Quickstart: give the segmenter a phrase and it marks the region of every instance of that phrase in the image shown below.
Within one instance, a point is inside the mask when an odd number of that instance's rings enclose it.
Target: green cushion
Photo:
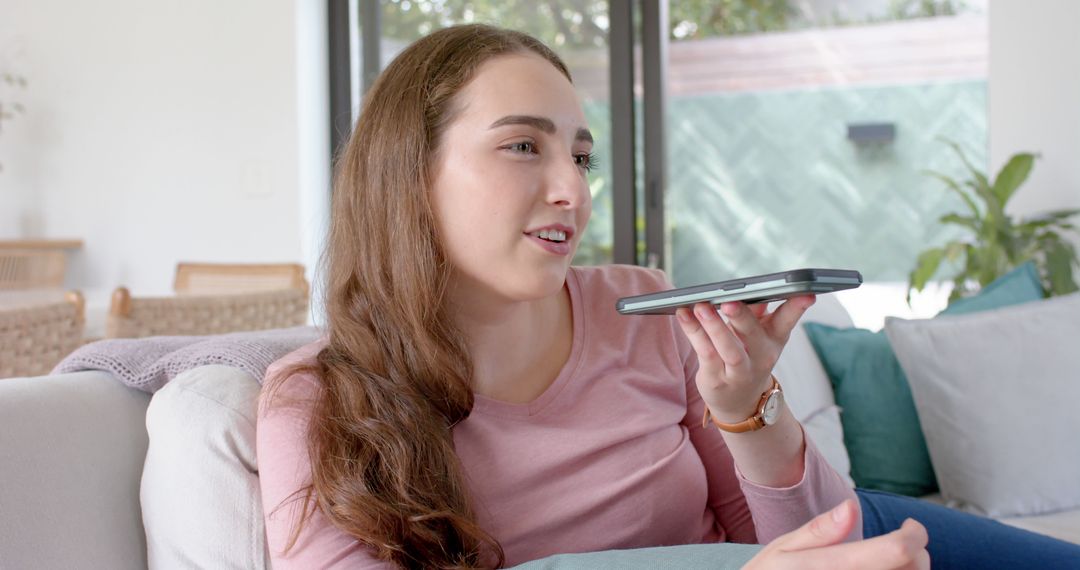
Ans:
[[[913,496],[923,495],[937,490],[937,484],[906,377],[884,333],[855,328],[838,328],[816,323],[805,323],[804,328],[832,384],[841,415],[844,437],[852,468],[851,475],[857,486]],[[973,297],[956,301],[940,314],[945,315],[982,311],[1042,299],[1043,293],[1034,265],[1030,261],[996,280]]]
[[[830,379],[841,414],[845,445],[851,461],[851,476],[858,487],[914,496],[935,492],[937,486],[926,446],[907,381],[884,333],[855,328],[838,328],[816,323],[808,323],[803,326]]]

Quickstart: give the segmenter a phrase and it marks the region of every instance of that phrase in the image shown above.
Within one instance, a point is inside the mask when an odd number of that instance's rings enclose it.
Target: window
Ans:
[[[595,211],[576,264],[618,262],[663,266],[678,286],[808,266],[859,269],[867,280],[858,296],[865,305],[885,304],[876,313],[911,314],[904,303],[907,278],[919,251],[954,236],[937,218],[960,207],[958,199],[924,171],[962,176],[961,166],[940,138],[960,143],[978,169],[987,165],[988,0],[631,0],[615,2],[604,0],[387,0],[361,3],[360,29],[378,29],[379,69],[410,42],[438,28],[466,22],[485,22],[528,32],[552,46],[569,64],[597,142],[600,168],[590,176]]]
[[[924,173],[926,168],[959,174],[955,157],[938,138],[945,137],[967,147],[979,166],[985,165],[987,132],[986,91],[988,39],[985,8],[957,2],[899,2],[884,0],[857,2],[703,2],[696,0],[670,0],[672,39],[669,54],[667,232],[673,252],[668,266],[677,285],[805,266],[857,268],[868,281],[905,282],[919,251],[950,236],[937,217],[960,206],[958,198]]]

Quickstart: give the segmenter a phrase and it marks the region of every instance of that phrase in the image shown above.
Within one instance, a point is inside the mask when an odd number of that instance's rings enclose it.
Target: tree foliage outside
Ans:
[[[607,45],[608,13],[606,0],[389,0],[382,2],[382,36],[408,43],[438,29],[458,24],[473,23],[487,23],[528,33],[556,48],[602,47]]]
[[[608,0],[383,0],[383,36],[407,43],[438,29],[456,24],[481,22],[524,31],[558,48],[576,49],[607,46],[608,23]],[[956,15],[975,9],[966,0],[882,0],[880,13],[854,18],[838,13],[815,16],[804,10],[798,0],[671,0],[669,7],[670,36],[675,41],[813,28],[844,26],[919,18]]]

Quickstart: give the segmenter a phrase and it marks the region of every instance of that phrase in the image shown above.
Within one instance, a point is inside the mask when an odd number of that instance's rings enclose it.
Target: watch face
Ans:
[[[783,392],[777,391],[770,395],[765,404],[762,411],[762,419],[766,425],[773,425],[778,421],[782,407],[783,399]]]

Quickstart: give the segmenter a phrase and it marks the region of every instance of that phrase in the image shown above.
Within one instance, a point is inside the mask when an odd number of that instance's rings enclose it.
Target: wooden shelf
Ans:
[[[78,239],[22,239],[18,240],[0,240],[0,250],[10,250],[14,249],[27,250],[80,249],[83,247],[83,241]]]

